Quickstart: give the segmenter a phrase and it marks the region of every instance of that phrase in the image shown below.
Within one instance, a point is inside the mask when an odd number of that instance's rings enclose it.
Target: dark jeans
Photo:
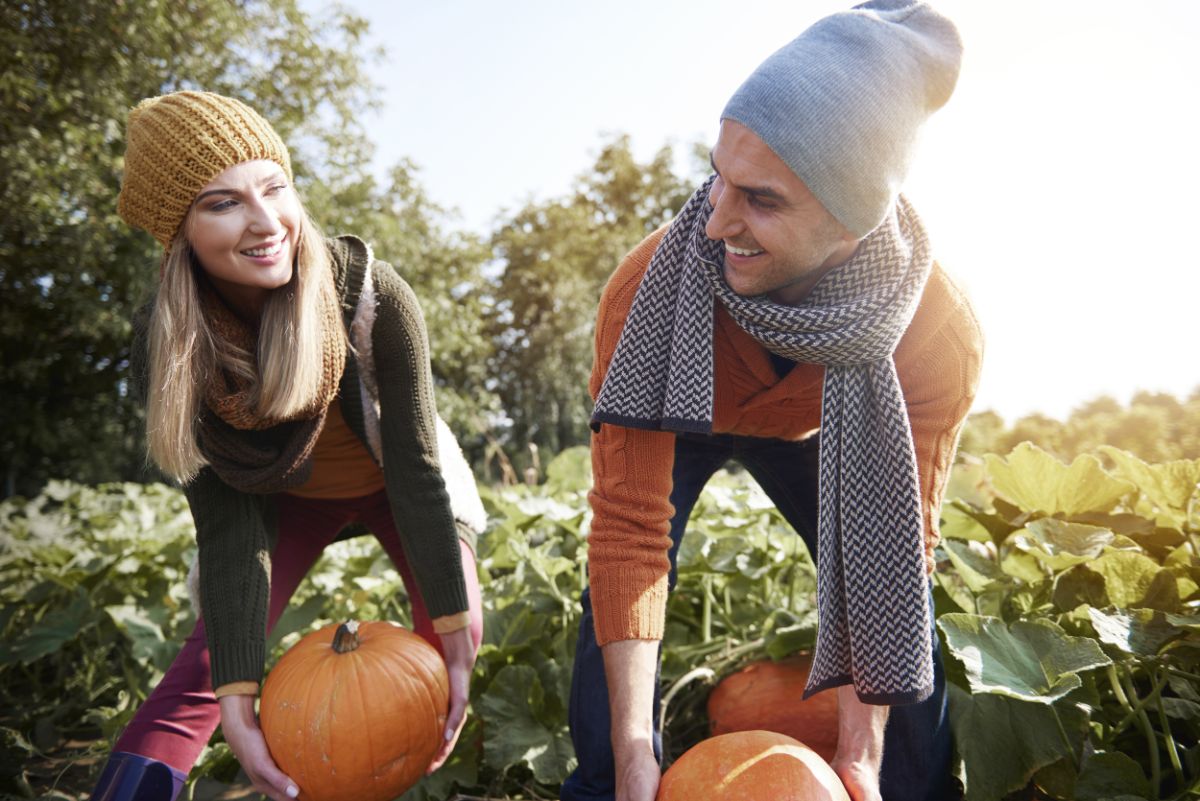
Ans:
[[[675,558],[692,508],[710,477],[730,459],[743,464],[815,555],[817,551],[818,444],[816,438],[800,443],[735,435],[677,435],[671,501],[676,511],[671,522],[670,586],[673,590],[676,580]],[[881,786],[884,801],[937,801],[950,797],[951,740],[946,711],[945,682],[935,628],[933,648],[935,676],[934,695],[920,704],[892,707],[886,730]],[[569,714],[571,733],[579,764],[561,788],[561,801],[613,801],[615,793],[615,767],[611,748],[609,698],[601,650],[596,643],[589,591],[583,592],[583,613],[573,672]],[[661,732],[654,735],[655,754],[661,759]],[[654,719],[657,723],[659,700],[656,689]]]

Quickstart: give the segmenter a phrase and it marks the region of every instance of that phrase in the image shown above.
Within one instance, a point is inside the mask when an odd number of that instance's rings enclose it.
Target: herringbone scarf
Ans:
[[[205,388],[205,408],[198,431],[198,442],[202,452],[219,477],[228,484],[245,492],[267,494],[295,488],[304,484],[311,475],[311,455],[324,424],[328,407],[337,395],[346,360],[346,341],[343,335],[340,308],[335,297],[324,297],[322,303],[323,347],[322,351],[323,373],[321,385],[311,404],[305,409],[285,419],[266,417],[256,410],[250,380],[220,369]],[[225,345],[250,354],[256,353],[258,332],[235,314],[206,283],[201,290],[201,301],[213,332]]]
[[[714,297],[724,305],[735,322],[769,350],[790,359],[825,365],[821,421],[818,553],[818,638],[806,694],[852,682],[863,701],[892,704],[922,701],[932,690],[931,632],[919,486],[911,429],[892,355],[915,312],[932,265],[927,236],[913,208],[901,197],[885,221],[861,242],[853,258],[824,276],[799,306],[781,306],[764,297],[740,297],[731,290],[723,277],[724,243],[706,238],[711,179],[692,196],[661,240],[639,288],[596,403],[592,424],[611,423],[629,427],[711,433],[714,396],[713,339]]]

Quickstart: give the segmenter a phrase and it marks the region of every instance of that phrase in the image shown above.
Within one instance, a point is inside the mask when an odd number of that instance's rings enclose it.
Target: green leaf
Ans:
[[[1038,770],[1063,758],[1074,758],[1072,750],[1086,724],[1086,716],[1072,706],[1061,707],[1022,702],[1009,697],[992,694],[972,695],[955,684],[947,684],[952,733],[959,755],[964,761],[966,777],[966,801],[994,801],[1024,787]],[[1073,742],[1069,747],[1059,732],[1059,720]]]
[[[1101,554],[1105,547],[1113,543],[1114,535],[1109,530],[1079,523],[1070,523],[1054,518],[1042,518],[1028,523],[1024,529],[1014,534],[1008,541],[1014,546],[1031,554],[1053,571],[1058,572],[1091,561]]]
[[[1106,591],[1110,603],[1119,608],[1147,606],[1173,611],[1178,605],[1177,590],[1173,574],[1159,566],[1153,559],[1137,552],[1111,550],[1089,564],[1088,569],[1104,577]],[[1157,578],[1161,574],[1165,574],[1169,581]]]
[[[1160,699],[1165,715],[1190,723],[1193,727],[1200,728],[1200,703],[1180,698],[1164,697]]]
[[[144,610],[138,606],[109,606],[105,610],[131,643],[131,655],[135,659],[153,664],[158,670],[165,671],[180,648],[180,644],[167,641],[160,627],[148,618]]]
[[[29,664],[43,657],[55,653],[81,633],[95,625],[95,618],[87,592],[80,586],[72,593],[70,606],[50,611],[28,630],[11,642],[10,658],[23,664]]]
[[[970,590],[976,594],[981,592],[998,580],[1005,580],[1007,577],[1000,565],[993,560],[973,550],[968,542],[956,540],[944,540],[941,545],[953,564],[958,574]]]
[[[1100,641],[1113,646],[1126,654],[1149,657],[1156,656],[1164,645],[1181,634],[1181,629],[1170,623],[1163,612],[1146,609],[1106,613],[1096,609],[1088,609],[1089,617]]]
[[[1018,621],[1008,626],[999,618],[952,613],[941,617],[938,622],[950,652],[961,662],[973,693],[993,693],[1035,703],[1050,704],[1081,685],[1077,672],[1111,664],[1110,660],[1092,639],[1068,636],[1059,626],[1048,620]]]
[[[1098,459],[1089,455],[1081,455],[1068,467],[1049,454],[1026,441],[1020,444],[1005,458],[989,453],[986,460],[993,485],[997,493],[1026,511],[1052,515],[1061,514],[1070,516],[1093,512],[1107,512],[1135,488],[1127,482],[1115,479],[1104,471]]]
[[[1080,606],[1095,607],[1109,606],[1104,577],[1090,570],[1085,565],[1079,565],[1059,575],[1055,582],[1052,598],[1056,607],[1063,612],[1069,612]]]
[[[939,529],[943,539],[958,539],[987,542],[993,540],[992,533],[974,515],[967,511],[967,507],[962,499],[956,497],[941,507]]]
[[[307,630],[312,624],[323,616],[328,599],[320,595],[315,595],[308,598],[298,606],[289,605],[280,616],[266,643],[266,651],[269,655],[287,635]]]
[[[802,623],[774,630],[766,636],[766,653],[773,660],[779,660],[803,651],[809,651],[815,646],[816,638],[816,627],[810,623]]]
[[[1143,496],[1157,508],[1179,512],[1186,512],[1188,502],[1197,491],[1197,485],[1200,481],[1200,460],[1179,460],[1156,464],[1148,464],[1132,454],[1114,447],[1105,445],[1098,449],[1115,462],[1117,473],[1135,484]]]
[[[478,703],[485,730],[484,753],[486,764],[500,772],[514,765],[525,765],[540,782],[560,783],[574,767],[576,760],[565,721],[548,724],[542,718],[546,706],[545,692],[536,670],[528,665],[508,665],[499,671]]]
[[[1123,796],[1131,796],[1146,799],[1151,797],[1152,788],[1142,769],[1137,762],[1127,755],[1117,752],[1100,752],[1091,755],[1087,760],[1076,782],[1075,788],[1076,798],[1080,801],[1101,801]]]

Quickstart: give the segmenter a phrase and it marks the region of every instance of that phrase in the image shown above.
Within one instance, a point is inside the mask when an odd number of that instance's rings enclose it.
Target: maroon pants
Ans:
[[[272,556],[268,631],[273,628],[300,582],[344,525],[355,520],[363,523],[373,531],[398,570],[409,593],[415,631],[441,652],[441,645],[400,544],[385,491],[361,498],[329,500],[307,499],[289,495],[278,495],[278,540]],[[163,762],[188,774],[220,721],[219,707],[213,691],[204,623],[201,617],[166,674],[117,741],[113,750],[136,754]],[[482,639],[481,597],[474,555],[466,544],[460,542],[471,615],[471,633],[477,649]]]

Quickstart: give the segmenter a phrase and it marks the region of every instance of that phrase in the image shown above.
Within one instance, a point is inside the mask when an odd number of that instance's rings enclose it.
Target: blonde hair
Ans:
[[[201,300],[198,273],[203,271],[187,240],[190,213],[167,249],[162,276],[150,319],[146,426],[148,458],[180,483],[188,483],[207,463],[196,438],[207,386],[223,371],[249,381],[253,403],[260,417],[283,420],[314,404],[323,376],[322,348],[325,331],[322,322],[323,297],[336,298],[332,267],[324,239],[306,212],[302,210],[292,278],[287,284],[270,292],[263,308],[256,353],[247,352],[218,336],[206,317]],[[347,336],[341,326],[336,326],[333,336]]]

